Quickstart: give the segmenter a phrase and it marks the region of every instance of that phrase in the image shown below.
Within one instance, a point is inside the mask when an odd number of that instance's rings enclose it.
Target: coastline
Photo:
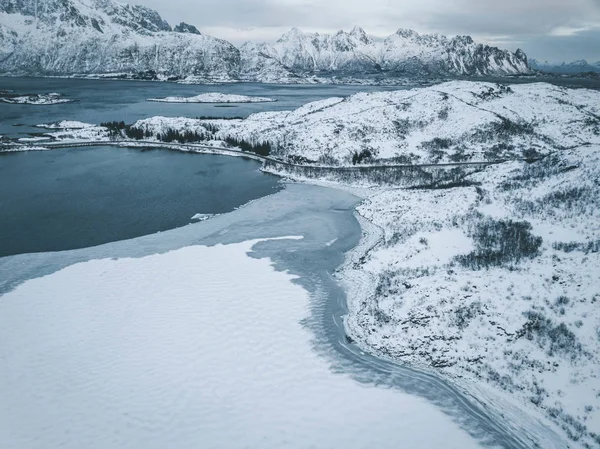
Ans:
[[[552,430],[553,424],[537,410],[525,407],[515,399],[477,379],[451,375],[432,368],[424,363],[400,362],[384,352],[370,346],[361,337],[362,333],[355,321],[356,311],[372,300],[369,296],[374,289],[375,281],[367,272],[361,270],[360,267],[369,254],[383,241],[383,229],[360,214],[358,210],[355,210],[355,217],[360,225],[362,234],[359,243],[347,253],[344,263],[336,270],[334,277],[344,289],[346,296],[344,303],[345,313],[342,317],[347,345],[354,345],[361,351],[387,363],[439,379],[450,384],[478,407],[481,407],[504,432],[515,438],[503,447],[544,448],[559,448],[566,447],[566,443]]]

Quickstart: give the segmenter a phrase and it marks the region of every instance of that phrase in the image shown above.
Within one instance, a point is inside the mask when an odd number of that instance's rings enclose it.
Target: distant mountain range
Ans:
[[[411,30],[400,30],[383,40],[372,40],[361,27],[356,27],[350,32],[340,31],[334,34],[305,33],[295,28],[285,34],[275,44],[263,44],[247,43],[241,47],[242,63],[241,76],[261,77],[273,72],[294,74],[339,73],[345,75],[368,74],[406,75],[464,75],[468,76],[525,74],[530,72],[526,55],[520,50],[515,53],[476,43],[468,36],[461,36],[453,38],[437,35],[421,35]]]
[[[537,70],[550,73],[569,74],[573,74],[591,72],[600,73],[600,61],[593,64],[588,63],[586,60],[580,60],[567,63],[568,62],[557,63],[541,62],[535,59],[530,59],[529,63],[531,68]]]
[[[421,35],[411,30],[400,30],[383,40],[373,40],[358,26],[350,32],[340,31],[334,34],[305,33],[295,28],[284,35],[275,43],[247,43],[238,48],[226,41],[202,34],[196,27],[185,23],[172,27],[155,11],[143,6],[135,6],[104,0],[4,0],[0,5],[0,73],[34,75],[104,75],[128,77],[224,81],[231,80],[274,82],[301,82],[312,77],[417,76],[470,76],[531,74],[526,55],[522,51],[512,52],[476,43],[468,36],[448,37],[437,35]]]

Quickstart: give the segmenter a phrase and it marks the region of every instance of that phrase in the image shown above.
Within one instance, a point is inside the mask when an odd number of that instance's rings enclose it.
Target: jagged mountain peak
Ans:
[[[420,34],[417,32],[411,29],[409,29],[401,28],[397,30],[395,34],[399,36],[404,38],[411,39],[419,38]]]
[[[289,31],[285,33],[280,37],[279,41],[288,41],[293,39],[297,39],[305,35],[303,31],[296,27],[292,27]]]
[[[354,26],[352,30],[351,30],[349,34],[356,39],[365,44],[368,44],[372,42],[372,41],[368,36],[363,28],[359,26]]]
[[[471,36],[467,35],[461,35],[453,37],[452,40],[454,43],[458,43],[464,45],[472,45],[475,43]]]
[[[324,42],[331,41],[340,41],[340,39],[354,39],[358,42],[362,42],[364,44],[368,44],[372,42],[364,30],[364,29],[359,26],[355,26],[349,33],[344,30],[340,30],[333,34],[314,32],[306,32],[296,27],[294,27],[287,32],[283,34],[277,42],[285,42],[305,40],[315,42],[316,45],[320,45]]]
[[[515,51],[515,55],[519,58],[522,59],[527,60],[527,56],[525,52],[521,49],[519,48]]]
[[[195,26],[188,24],[184,22],[181,22],[180,24],[174,27],[173,31],[181,33],[188,33],[192,34],[201,35],[201,33]]]

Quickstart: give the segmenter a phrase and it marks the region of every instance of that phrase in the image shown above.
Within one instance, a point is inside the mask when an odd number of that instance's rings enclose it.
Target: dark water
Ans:
[[[0,209],[2,213],[0,223],[0,257],[19,253],[53,251],[86,247],[150,234],[188,224],[196,213],[212,214],[229,212],[251,200],[276,192],[280,189],[279,178],[259,172],[260,163],[239,158],[191,154],[160,150],[145,151],[107,147],[55,150],[42,152],[5,153],[0,155]]]
[[[19,93],[42,93],[57,92],[77,102],[47,106],[0,104],[0,134],[15,137],[28,133],[45,131],[32,125],[63,120],[75,120],[96,124],[114,120],[129,123],[152,116],[187,117],[209,116],[226,117],[244,117],[256,112],[286,110],[295,109],[309,102],[335,96],[347,96],[360,91],[393,90],[399,88],[386,88],[370,86],[346,86],[314,85],[286,86],[250,83],[218,85],[183,85],[174,83],[131,81],[36,78],[16,78],[0,77],[0,90],[9,89]],[[230,105],[170,103],[147,102],[147,98],[160,98],[168,96],[192,96],[207,92],[214,92],[255,96],[263,96],[276,99],[274,103],[255,103]],[[23,124],[30,126],[14,127]]]

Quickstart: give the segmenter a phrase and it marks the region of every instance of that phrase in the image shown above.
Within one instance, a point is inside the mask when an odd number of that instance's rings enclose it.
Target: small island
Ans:
[[[191,97],[187,97],[171,96],[160,99],[158,98],[148,99],[147,101],[155,102],[174,103],[256,103],[273,102],[278,101],[270,98],[230,94],[212,93],[207,93]]]
[[[60,93],[36,94],[19,94],[8,91],[0,91],[0,102],[12,104],[46,105],[50,105],[67,103],[71,103],[73,100],[65,98]]]

